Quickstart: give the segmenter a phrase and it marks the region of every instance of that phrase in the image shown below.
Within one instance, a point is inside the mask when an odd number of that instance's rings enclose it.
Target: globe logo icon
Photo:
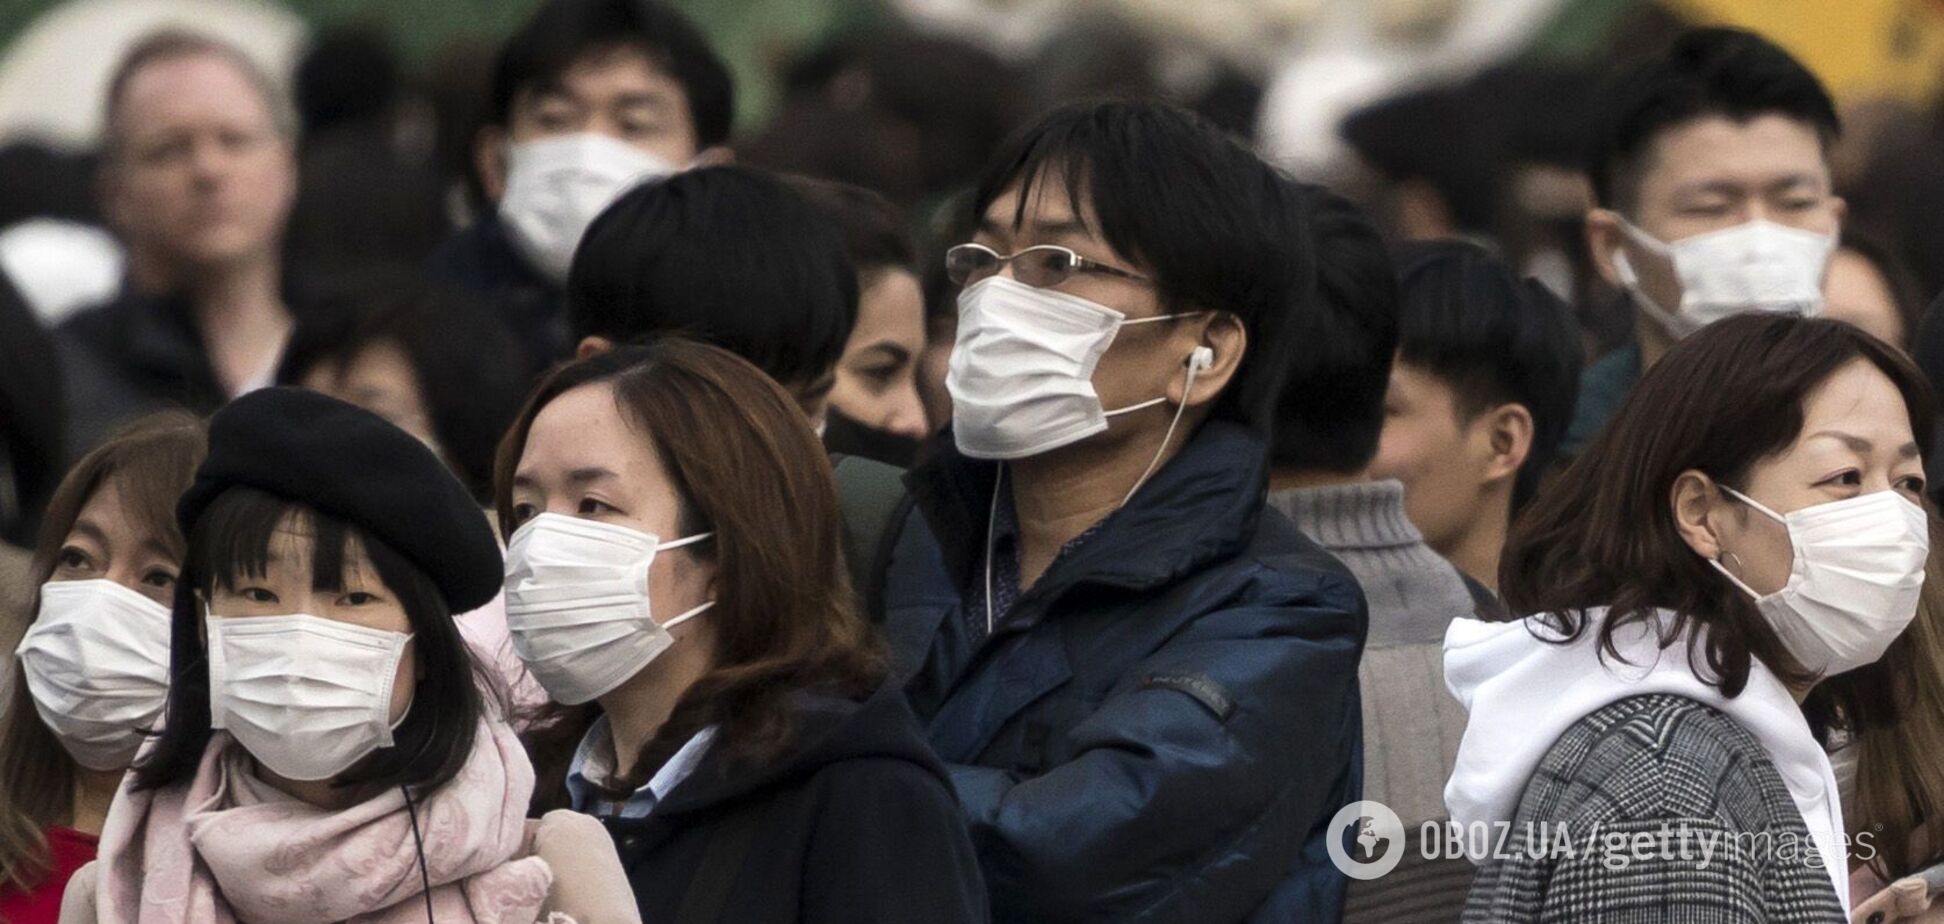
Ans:
[[[1347,805],[1337,812],[1330,822],[1326,849],[1337,868],[1350,877],[1362,880],[1376,879],[1393,871],[1402,859],[1405,845],[1404,827],[1398,814],[1380,802],[1366,800]]]

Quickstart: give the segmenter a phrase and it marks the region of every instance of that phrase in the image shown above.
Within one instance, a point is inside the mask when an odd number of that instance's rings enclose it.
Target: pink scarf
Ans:
[[[403,794],[396,788],[339,811],[322,809],[280,793],[255,778],[248,753],[220,731],[213,735],[193,780],[164,789],[134,792],[124,783],[107,818],[100,845],[96,911],[102,924],[222,924],[239,920],[293,924],[332,922],[423,922],[427,913],[417,851]],[[416,801],[434,916],[440,923],[533,924],[552,884],[552,874],[544,861],[527,854],[524,814],[534,781],[531,766],[511,729],[503,722],[482,720],[471,755],[455,780]]]

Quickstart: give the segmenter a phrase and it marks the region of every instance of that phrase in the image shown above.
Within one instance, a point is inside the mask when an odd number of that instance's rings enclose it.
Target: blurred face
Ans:
[[[215,619],[303,614],[356,626],[397,633],[413,632],[402,600],[381,580],[362,544],[353,537],[347,540],[339,590],[316,590],[311,565],[313,558],[313,533],[305,517],[288,515],[271,536],[266,573],[260,576],[234,575],[230,587],[218,582],[208,601],[208,616]],[[416,686],[415,641],[409,641],[398,663],[389,714],[393,723],[402,720]]]
[[[1870,260],[1855,251],[1843,248],[1833,255],[1824,286],[1826,316],[1849,323],[1894,346],[1902,348],[1907,344],[1907,333],[1889,283]]]
[[[839,362],[835,383],[829,398],[831,408],[868,427],[912,439],[922,438],[929,430],[917,386],[917,363],[926,346],[922,299],[917,276],[904,269],[888,269],[875,274],[861,293],[858,320]]]
[[[1483,414],[1467,422],[1460,409],[1456,393],[1441,379],[1402,360],[1394,362],[1385,402],[1385,420],[1378,452],[1368,471],[1373,478],[1395,478],[1404,484],[1407,513],[1433,549],[1447,555],[1474,522],[1491,513],[1486,491],[1493,454],[1489,426]]]
[[[1650,143],[1640,162],[1634,203],[1626,217],[1648,234],[1667,244],[1760,219],[1825,235],[1837,232],[1845,206],[1833,193],[1830,171],[1821,141],[1813,126],[1773,113],[1740,123],[1724,117],[1707,117],[1667,129]],[[1639,277],[1642,290],[1658,304],[1669,309],[1680,303],[1681,289],[1670,258],[1647,249],[1620,231],[1616,213],[1599,208],[1590,213],[1588,232],[1597,262],[1610,282],[1619,283],[1611,258],[1615,248],[1623,248]]]
[[[319,364],[304,375],[300,383],[302,387],[334,397],[373,412],[415,437],[443,456],[414,368],[403,349],[389,339],[370,344],[341,366]]]
[[[295,166],[291,146],[279,133],[268,101],[236,64],[222,56],[205,54],[160,60],[141,69],[130,80],[114,114],[118,143],[110,152],[104,178],[105,209],[138,258],[154,259],[169,268],[216,268],[254,259],[274,259],[295,192]]]
[[[654,62],[642,47],[622,43],[584,55],[573,63],[554,81],[519,88],[512,101],[506,126],[489,128],[479,136],[478,165],[488,195],[497,200],[505,183],[505,145],[585,133],[602,134],[621,141],[674,165],[688,165],[703,156],[687,94],[679,82]],[[700,158],[711,162],[719,156]]]
[[[640,432],[618,407],[612,386],[605,383],[593,383],[565,392],[546,405],[534,419],[513,480],[513,529],[542,512],[570,516],[621,526],[658,537],[664,543],[683,538],[681,497],[662,464],[651,434]],[[662,620],[691,610],[712,598],[713,564],[695,554],[696,546],[685,546],[656,554],[648,573],[648,590],[652,609]],[[682,623],[669,631],[679,640],[701,629],[707,617]]]
[[[50,582],[105,579],[118,583],[166,606],[171,605],[181,561],[168,550],[168,537],[140,527],[124,505],[119,480],[111,477],[88,500],[59,548]]]
[[[1923,468],[1903,399],[1887,375],[1860,358],[1841,369],[1805,399],[1803,430],[1787,448],[1753,465],[1744,493],[1782,516],[1807,507],[1881,491],[1896,491],[1919,503],[1924,489]],[[1760,594],[1774,593],[1786,584],[1794,562],[1787,527],[1721,491],[1711,492],[1706,520],[1719,549],[1706,548],[1689,535],[1689,541],[1703,557],[1722,558],[1724,566]]]

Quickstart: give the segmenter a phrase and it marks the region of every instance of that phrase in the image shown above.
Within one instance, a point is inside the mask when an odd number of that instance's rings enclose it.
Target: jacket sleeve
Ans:
[[[1339,809],[1360,735],[1356,671],[1366,620],[1361,595],[1349,578],[1316,570],[1299,576],[1302,588],[1263,605],[1214,611],[1198,619],[1118,682],[1109,697],[1071,730],[1074,758],[1031,778],[993,767],[951,766],[1001,920],[1124,920],[1142,917],[1233,921],[1248,915],[1294,868],[1306,836]]]
[[[938,924],[980,924],[989,920],[986,892],[960,810],[948,786],[931,772],[904,761],[886,759],[850,772],[824,774],[827,788],[805,859],[801,920],[813,924],[900,924],[920,921]]]

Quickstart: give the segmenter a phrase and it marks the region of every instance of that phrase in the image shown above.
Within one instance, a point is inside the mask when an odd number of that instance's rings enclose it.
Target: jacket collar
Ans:
[[[1263,508],[1266,485],[1266,450],[1264,440],[1239,423],[1211,420],[1200,427],[1174,459],[1153,476],[1128,503],[1099,524],[1098,532],[1062,559],[1031,589],[1032,596],[1045,600],[1081,583],[1109,585],[1139,591],[1161,586],[1205,564],[1237,552],[1252,535]],[[939,437],[930,461],[907,475],[906,483],[936,537],[953,578],[961,588],[982,564],[998,463],[971,459],[957,452],[949,430]]]

